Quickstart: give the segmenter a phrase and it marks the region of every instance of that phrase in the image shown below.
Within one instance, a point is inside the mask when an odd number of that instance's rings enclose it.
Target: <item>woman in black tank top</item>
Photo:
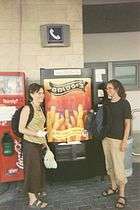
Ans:
[[[126,96],[124,88],[121,83],[117,80],[111,80],[107,83],[106,87],[106,91],[109,99],[110,99],[106,104],[106,121],[107,125],[106,138],[102,141],[105,157],[106,166],[107,174],[109,175],[111,183],[111,187],[110,187],[101,194],[104,196],[108,196],[119,192],[119,196],[117,200],[116,205],[117,208],[121,208],[125,207],[126,203],[125,192],[125,184],[127,183],[127,179],[125,174],[124,161],[124,155],[127,147],[127,143],[129,135],[130,130],[131,110],[130,103],[126,100]]]

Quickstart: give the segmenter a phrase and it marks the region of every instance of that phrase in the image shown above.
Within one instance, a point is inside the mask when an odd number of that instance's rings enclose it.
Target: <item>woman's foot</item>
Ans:
[[[46,208],[47,207],[47,203],[42,201],[38,199],[37,198],[34,202],[30,202],[29,205],[30,208],[40,208],[38,209],[42,208]]]
[[[104,197],[105,197],[118,193],[118,188],[114,189],[110,187],[111,188],[107,188],[109,189],[103,191],[102,194]]]
[[[43,201],[39,198],[37,197],[39,196],[35,196],[37,195],[33,193],[29,193],[29,207],[32,208],[43,208],[47,207],[47,203]]]
[[[125,208],[126,204],[126,198],[122,196],[119,196],[116,203],[115,207],[120,209]]]

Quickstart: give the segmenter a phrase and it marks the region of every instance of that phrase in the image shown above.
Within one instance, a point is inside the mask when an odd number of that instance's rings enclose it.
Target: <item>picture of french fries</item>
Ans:
[[[47,118],[46,122],[48,134],[48,142],[64,142],[79,141],[88,140],[88,136],[86,130],[85,130],[87,118],[87,113],[91,108],[91,78],[54,78],[50,79],[46,78],[44,81],[45,95],[45,103],[47,114]]]
[[[68,142],[78,140],[87,140],[88,138],[88,136],[83,136],[82,133],[83,130],[84,132],[84,124],[86,116],[85,112],[83,108],[82,104],[79,104],[77,110],[73,110],[73,112],[69,113],[71,112],[67,109],[66,108],[63,115],[60,113],[56,111],[56,107],[55,106],[51,106],[50,110],[47,113],[47,122],[48,140],[50,142],[61,142],[59,141]],[[63,137],[63,131],[73,131],[72,128],[75,128],[75,132],[72,132],[72,134],[65,137]],[[56,131],[60,131],[62,135],[62,139],[58,139],[53,135]],[[82,131],[79,134],[76,133],[76,128],[80,130]]]

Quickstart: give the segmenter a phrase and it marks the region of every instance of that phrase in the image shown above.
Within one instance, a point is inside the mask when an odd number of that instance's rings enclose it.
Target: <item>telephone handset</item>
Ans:
[[[50,34],[54,39],[59,40],[61,39],[60,35],[55,35],[54,33],[54,29],[52,27],[50,30]]]

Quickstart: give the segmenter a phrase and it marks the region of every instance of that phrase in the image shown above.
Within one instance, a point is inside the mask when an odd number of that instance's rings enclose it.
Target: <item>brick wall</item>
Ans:
[[[27,76],[30,81],[38,81],[40,73],[40,68],[76,68],[83,67],[83,43],[82,20],[82,0],[26,0],[0,0],[0,43],[1,47],[0,54],[0,71],[25,71]],[[40,40],[40,25],[47,24],[50,23],[55,23],[70,24],[71,43],[69,47],[60,47],[42,48]]]

